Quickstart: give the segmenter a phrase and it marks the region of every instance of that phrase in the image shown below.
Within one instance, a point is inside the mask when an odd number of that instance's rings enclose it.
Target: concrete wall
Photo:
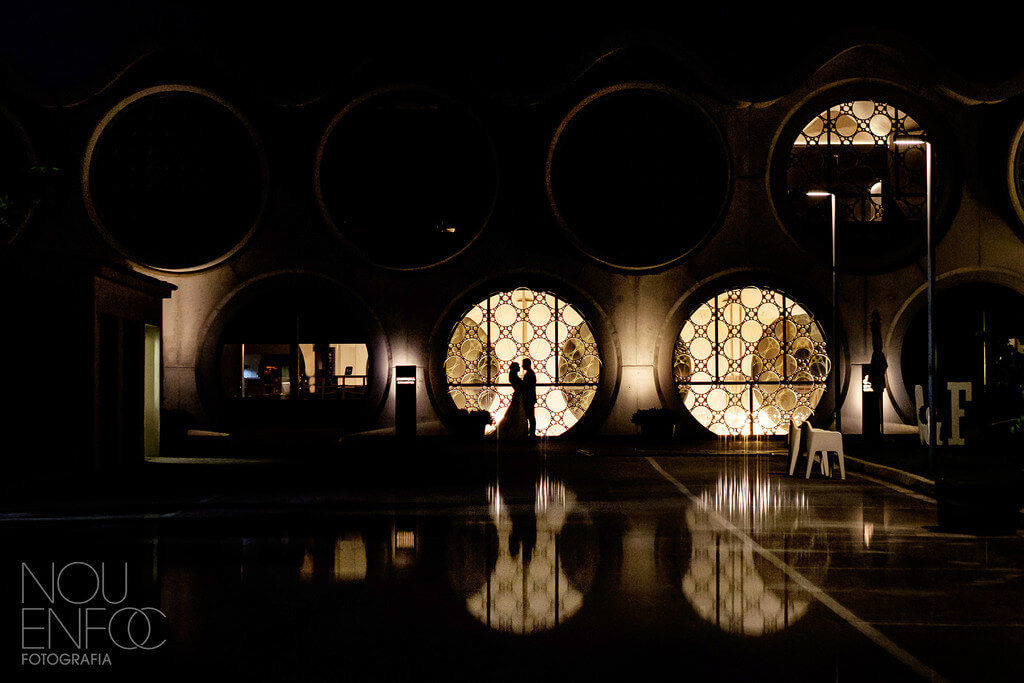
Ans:
[[[483,99],[477,109],[496,142],[501,176],[496,207],[488,224],[465,252],[440,266],[414,271],[389,270],[370,264],[327,229],[311,195],[311,163],[319,134],[346,99],[344,94],[306,109],[277,109],[270,114],[247,111],[262,133],[269,160],[268,208],[251,240],[229,259],[198,272],[168,273],[133,264],[140,271],[172,283],[179,288],[164,305],[164,407],[186,410],[202,418],[206,412],[197,388],[196,369],[203,338],[220,308],[248,281],[270,271],[312,272],[329,276],[360,297],[381,322],[394,365],[415,365],[421,369],[419,419],[436,422],[447,398],[429,393],[427,375],[444,361],[429,356],[438,325],[452,309],[471,305],[470,290],[514,272],[528,287],[532,273],[566,284],[565,295],[585,296],[599,312],[592,325],[612,339],[614,348],[604,348],[604,372],[616,375],[608,390],[609,408],[597,428],[602,434],[633,433],[630,417],[636,409],[666,405],[680,407],[671,383],[671,345],[687,312],[699,303],[698,290],[726,274],[749,272],[754,283],[766,272],[797,283],[820,321],[827,321],[831,282],[829,266],[802,249],[781,225],[769,192],[769,169],[776,146],[792,142],[778,139],[782,128],[814,97],[835,87],[852,87],[870,98],[873,82],[896,88],[934,113],[957,142],[959,204],[936,251],[940,285],[976,279],[997,281],[1024,293],[1024,256],[1020,220],[1012,208],[1005,176],[1016,124],[1024,115],[1013,91],[982,101],[933,69],[923,56],[889,47],[861,46],[830,59],[795,90],[770,101],[743,101],[720,94],[714,85],[668,61],[662,72],[674,73],[724,133],[734,178],[728,208],[720,225],[698,250],[666,269],[637,273],[610,268],[581,253],[566,239],[545,200],[543,184],[544,155],[555,126],[574,101],[620,77],[612,71],[569,85],[563,94],[535,107],[507,107]],[[923,257],[889,272],[866,275],[843,274],[840,287],[841,341],[852,364],[870,360],[869,314],[876,308],[881,316],[895,398],[906,400],[897,361],[908,316],[919,306],[925,275]],[[85,132],[112,101],[133,89],[125,83],[80,115],[79,130]],[[846,431],[860,429],[859,395],[854,386],[842,409]],[[375,423],[367,428],[393,426],[393,390]],[[53,244],[62,229],[55,224],[28,241]],[[99,239],[87,238],[93,252],[112,258],[121,258]],[[75,231],[90,229],[73,205],[65,210]],[[891,399],[886,399],[886,421],[902,420]]]

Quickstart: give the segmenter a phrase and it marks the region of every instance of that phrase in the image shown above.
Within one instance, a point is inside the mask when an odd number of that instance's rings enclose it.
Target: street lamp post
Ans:
[[[926,258],[927,278],[927,309],[928,377],[927,398],[929,414],[929,437],[928,444],[929,462],[933,472],[936,466],[935,447],[937,439],[937,411],[935,401],[935,376],[936,372],[934,328],[935,253],[932,226],[932,144],[922,138],[896,138],[895,144],[900,146],[923,145],[925,149],[926,173],[926,242],[927,254]]]
[[[838,303],[837,292],[838,286],[837,251],[837,199],[835,193],[826,191],[810,191],[806,193],[808,197],[820,197],[829,196],[830,202],[832,257],[832,300],[833,304],[831,332],[832,342],[831,346],[834,413],[834,419],[835,429],[841,432],[841,417],[839,397],[838,330]]]

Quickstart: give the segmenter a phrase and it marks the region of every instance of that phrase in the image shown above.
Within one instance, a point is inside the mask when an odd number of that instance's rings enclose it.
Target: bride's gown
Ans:
[[[525,414],[521,397],[521,386],[522,380],[516,376],[509,379],[514,389],[510,404],[505,414],[497,426],[497,438],[502,441],[525,439],[528,431]]]

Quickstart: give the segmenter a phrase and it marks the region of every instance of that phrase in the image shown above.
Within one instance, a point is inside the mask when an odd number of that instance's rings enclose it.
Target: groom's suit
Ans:
[[[527,424],[527,432],[530,437],[535,436],[536,428],[535,405],[537,401],[536,390],[536,375],[531,368],[525,372],[522,379],[521,398]]]

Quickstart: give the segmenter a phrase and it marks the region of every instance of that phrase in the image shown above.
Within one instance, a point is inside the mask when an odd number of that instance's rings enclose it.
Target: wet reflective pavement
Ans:
[[[779,456],[719,456],[543,457],[489,454],[446,474],[439,463],[429,478],[393,476],[358,482],[326,477],[287,485],[182,497],[112,516],[92,510],[60,515],[6,514],[0,520],[5,552],[3,659],[18,679],[57,674],[172,678],[188,672],[215,671],[271,680],[349,679],[570,680],[643,675],[711,675],[719,679],[839,680],[928,678],[1021,680],[1024,676],[1024,540],[1019,536],[980,538],[936,533],[933,503],[851,474],[847,481],[787,478]],[[158,607],[167,620],[127,625],[120,643],[165,644],[123,649],[95,637],[112,662],[92,667],[21,665],[20,600],[23,561],[41,577],[74,561],[105,567],[115,576],[109,594],[120,595],[126,565],[128,604]],[[64,604],[63,629],[29,631],[29,644],[50,635],[52,651],[70,651],[75,617]],[[62,592],[88,598],[88,568],[69,569]],[[40,586],[29,583],[27,605],[37,606]]]

